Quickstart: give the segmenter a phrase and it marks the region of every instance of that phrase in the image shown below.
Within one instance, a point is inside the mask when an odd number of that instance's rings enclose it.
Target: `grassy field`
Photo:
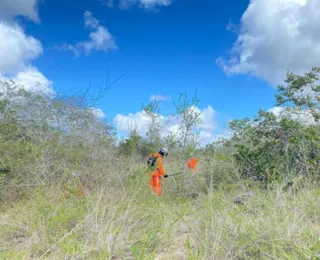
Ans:
[[[123,173],[115,176],[114,180],[102,179],[96,184],[88,186],[88,193],[85,197],[79,190],[77,178],[38,187],[27,192],[23,199],[2,203],[0,221],[0,259],[173,259],[320,259],[320,188],[306,185],[285,190],[279,185],[268,191],[263,191],[254,184],[238,180],[235,184],[224,183],[205,190],[203,187],[205,180],[202,169],[194,175],[189,174],[163,180],[163,197],[151,196],[148,185],[148,179],[143,167],[136,165],[125,178]]]
[[[0,82],[3,93],[0,103],[0,259],[152,259],[156,260],[195,259],[234,259],[238,260],[255,259],[320,259],[320,129],[316,119],[320,118],[318,101],[310,104],[310,98],[297,101],[296,96],[303,89],[319,80],[320,68],[315,68],[303,77],[287,74],[288,87],[279,87],[280,94],[277,98],[277,106],[291,101],[294,105],[293,111],[290,106],[285,110],[288,114],[282,118],[261,109],[253,119],[246,118],[232,121],[229,126],[233,133],[231,139],[218,141],[201,148],[197,129],[200,125],[201,114],[195,111],[198,101],[196,95],[190,100],[185,92],[180,94],[176,106],[176,115],[180,122],[177,131],[164,138],[160,136],[159,103],[150,103],[144,110],[151,122],[145,139],[132,127],[126,140],[117,140],[115,130],[107,122],[96,117],[83,96],[50,98],[45,95],[22,91],[12,82]],[[169,148],[169,155],[165,160],[164,167],[167,174],[184,173],[163,180],[163,196],[159,197],[151,194],[146,166],[147,156],[163,145]],[[300,122],[293,116],[302,111],[312,113],[315,121],[311,125]],[[195,155],[198,161],[197,173],[186,170],[186,160]]]

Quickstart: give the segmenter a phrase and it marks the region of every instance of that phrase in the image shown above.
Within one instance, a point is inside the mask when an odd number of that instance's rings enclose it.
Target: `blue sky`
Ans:
[[[317,63],[320,58],[296,37],[308,37],[313,45],[319,44],[317,35],[308,31],[307,26],[296,25],[296,29],[301,35],[296,35],[291,32],[294,21],[308,17],[313,17],[312,25],[319,19],[314,13],[314,5],[318,5],[315,1],[293,0],[257,0],[245,1],[227,0],[223,1],[201,0],[128,0],[132,3],[124,9],[116,0],[111,8],[107,1],[91,0],[74,1],[50,0],[39,3],[35,0],[24,0],[24,6],[16,0],[5,0],[0,6],[0,19],[4,33],[9,28],[20,29],[21,37],[11,36],[11,42],[0,44],[0,52],[10,48],[20,48],[23,54],[9,64],[0,64],[0,73],[31,84],[33,76],[60,94],[71,94],[76,91],[84,91],[90,84],[94,87],[104,82],[109,74],[110,81],[126,73],[106,94],[96,105],[105,115],[105,119],[115,124],[123,136],[126,132],[124,122],[120,123],[113,120],[117,115],[126,120],[134,119],[138,121],[142,103],[147,103],[152,95],[162,95],[172,98],[162,103],[161,110],[165,116],[174,112],[173,101],[177,99],[179,93],[186,91],[191,95],[196,88],[200,102],[199,106],[200,110],[210,107],[215,111],[211,120],[215,126],[211,128],[210,141],[219,132],[223,133],[229,120],[255,115],[259,108],[269,109],[274,106],[275,85],[283,80],[287,68],[297,72],[304,72]],[[28,37],[37,40],[41,46],[41,50],[37,49],[35,43],[29,41]],[[97,32],[100,28],[101,34],[90,40],[89,34]],[[301,61],[302,54],[310,57],[309,61]],[[96,43],[102,36],[103,44]],[[12,44],[13,41],[21,41],[21,44]],[[148,2],[153,4],[143,5]]]

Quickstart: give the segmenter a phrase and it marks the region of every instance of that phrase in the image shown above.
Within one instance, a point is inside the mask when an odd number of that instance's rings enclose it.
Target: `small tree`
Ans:
[[[276,95],[276,103],[278,106],[287,104],[288,105],[292,105],[299,109],[306,109],[310,110],[316,122],[320,120],[320,85],[318,85],[319,79],[320,67],[313,67],[310,72],[304,74],[304,76],[296,75],[290,72],[287,73],[287,77],[285,81],[287,84],[287,86],[282,85],[278,85],[279,94]]]
[[[153,149],[156,149],[162,145],[161,134],[160,135],[161,127],[161,122],[160,105],[160,101],[155,100],[145,106],[143,106],[143,111],[148,118],[150,119],[150,123],[148,127],[148,130],[146,134],[148,139],[148,143],[151,144]]]
[[[168,134],[164,139],[164,143],[167,148],[171,151],[177,149],[178,147],[178,141],[177,136],[173,133],[172,132]]]
[[[121,154],[129,156],[127,155],[129,155],[133,156],[137,154],[139,150],[140,144],[142,140],[142,137],[138,134],[137,130],[137,126],[130,125],[129,130],[129,137],[124,140],[120,142],[119,146],[119,150]]]
[[[178,146],[184,157],[188,157],[191,152],[194,152],[199,145],[199,133],[197,129],[199,125],[202,121],[201,118],[201,114],[197,107],[199,102],[196,91],[191,101],[187,95],[185,91],[184,93],[180,93],[178,101],[175,105],[176,109],[176,115],[180,123],[178,133]]]

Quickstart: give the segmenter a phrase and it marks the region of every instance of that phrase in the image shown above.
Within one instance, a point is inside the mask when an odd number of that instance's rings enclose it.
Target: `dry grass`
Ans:
[[[306,187],[294,192],[285,192],[278,188],[273,191],[267,192],[252,188],[250,190],[253,195],[234,203],[234,198],[249,191],[245,184],[221,185],[210,192],[198,192],[196,196],[189,196],[190,192],[179,188],[179,183],[188,183],[189,177],[197,184],[189,187],[194,192],[205,179],[201,170],[198,175],[164,180],[164,195],[160,197],[151,196],[148,187],[148,180],[141,166],[135,165],[128,174],[120,173],[114,178],[101,178],[99,183],[89,187],[89,196],[82,196],[78,189],[78,181],[70,181],[61,185],[52,185],[36,189],[25,199],[3,209],[0,219],[0,259],[177,259],[320,259],[320,190],[316,187]]]

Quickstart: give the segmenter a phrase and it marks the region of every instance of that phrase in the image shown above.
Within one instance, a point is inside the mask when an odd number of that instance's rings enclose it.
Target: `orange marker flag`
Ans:
[[[197,160],[195,157],[193,157],[189,159],[188,160],[187,164],[189,169],[191,169],[194,174],[196,172]]]

